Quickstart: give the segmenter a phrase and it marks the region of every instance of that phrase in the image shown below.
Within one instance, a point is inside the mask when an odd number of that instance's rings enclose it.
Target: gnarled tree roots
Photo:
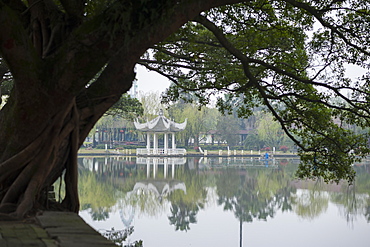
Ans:
[[[59,208],[67,211],[78,212],[79,208],[79,202],[77,188],[77,153],[79,146],[79,115],[74,100],[66,109],[65,111],[56,113],[51,123],[46,126],[41,134],[25,148],[10,158],[0,163],[0,219],[5,218],[11,219],[11,217],[22,218],[30,214],[36,213],[37,209],[46,209],[51,206],[48,202],[47,193],[50,187],[55,181],[59,177],[65,172],[64,175],[66,190],[65,197]]]

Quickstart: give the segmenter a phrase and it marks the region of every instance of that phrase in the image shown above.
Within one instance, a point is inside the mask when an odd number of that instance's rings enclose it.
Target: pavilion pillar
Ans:
[[[154,132],[153,135],[153,154],[158,154],[158,144],[157,133]]]
[[[150,161],[149,157],[146,161],[147,165],[147,178],[150,178]]]
[[[172,170],[171,168],[172,172],[172,179],[174,179],[175,175],[175,165],[173,160],[172,165]]]
[[[151,133],[147,132],[147,147],[146,145],[147,149],[147,154],[150,154],[150,134]]]
[[[153,178],[156,178],[157,172],[157,167],[158,169],[157,163],[157,159],[155,158],[153,158]]]
[[[168,133],[164,133],[164,154],[167,154],[168,152]]]
[[[168,168],[168,160],[166,157],[164,160],[164,178],[167,178]]]
[[[173,131],[172,136],[172,149],[176,149],[175,138],[175,134]]]

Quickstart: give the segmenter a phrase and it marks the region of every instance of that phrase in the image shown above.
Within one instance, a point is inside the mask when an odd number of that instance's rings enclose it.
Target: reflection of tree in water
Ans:
[[[296,199],[296,203],[294,206],[294,210],[297,215],[303,218],[308,219],[313,219],[318,217],[327,210],[329,201],[329,196],[327,192],[323,191],[306,190],[302,190],[300,194],[297,195]]]
[[[185,231],[190,230],[190,226],[191,222],[193,224],[197,222],[196,218],[196,214],[197,214],[199,210],[198,206],[194,205],[191,208],[186,205],[182,203],[177,204],[179,205],[172,205],[171,208],[171,216],[168,217],[170,224],[175,226],[175,230]]]
[[[359,212],[360,208],[358,207],[366,202],[366,197],[365,199],[364,195],[358,194],[355,193],[355,186],[346,184],[342,186],[342,192],[331,192],[330,195],[330,201],[334,203],[338,206],[340,214],[349,222],[353,223],[353,222],[356,218],[356,216]]]
[[[168,197],[168,199],[171,203],[171,216],[168,217],[170,224],[175,226],[175,230],[185,231],[190,230],[190,224],[193,224],[197,222],[196,216],[200,209],[203,209],[206,201],[207,193],[205,187],[205,176],[202,176],[197,173],[196,170],[191,170],[187,167],[184,167],[184,169],[178,170],[178,175],[186,185],[186,192],[177,190],[172,192]]]
[[[287,211],[291,210],[293,202],[290,194],[295,193],[296,189],[289,184],[289,177],[285,175],[283,171],[279,170],[254,170],[250,169],[246,170],[232,169],[225,169],[216,179],[216,183],[218,198],[218,204],[223,206],[225,210],[233,211],[236,218],[239,219],[240,242],[240,246],[242,246],[243,238],[243,222],[251,222],[255,219],[262,220],[267,220],[268,217],[274,217],[276,211],[281,208],[282,210]]]
[[[133,187],[130,192],[121,193],[120,197],[121,197],[118,204],[118,208],[122,209],[127,208],[132,208],[139,214],[145,216],[150,216],[150,217],[158,215],[166,211],[166,207],[167,199],[168,195],[161,190],[157,191],[149,188],[161,182],[154,180],[149,180],[143,181],[141,180],[136,182],[136,183]],[[173,180],[169,180],[167,183],[171,184],[171,182],[177,182]],[[145,186],[135,186],[139,184],[148,186],[146,189]]]
[[[165,177],[161,167],[157,168],[155,178],[147,177],[148,173],[143,177],[137,176],[136,171],[133,172],[134,176],[126,178],[120,182],[120,188],[126,188],[119,195],[120,199],[117,206],[121,209],[129,207],[133,208],[136,213],[141,215],[154,216],[163,213],[167,208],[168,202],[171,202],[171,212],[172,216],[169,216],[170,224],[176,225],[176,230],[190,230],[190,224],[196,222],[196,215],[199,209],[203,207],[207,194],[204,188],[204,178],[199,176],[195,169],[189,169],[189,166],[181,166],[177,168],[175,177],[169,178]],[[118,180],[114,183],[118,186]],[[137,169],[139,172],[141,169]]]
[[[288,211],[293,211],[301,217],[312,219],[324,212],[328,206],[329,201],[335,203],[348,220],[352,220],[357,215],[364,215],[370,223],[370,177],[369,172],[358,172],[355,187],[356,191],[343,187],[342,192],[334,191],[325,185],[318,184],[306,187],[299,183],[291,183],[290,179],[295,169],[287,165],[284,170],[249,168],[242,168],[210,169],[203,171],[197,169],[197,162],[193,160],[193,163],[178,167],[174,178],[165,178],[160,166],[156,178],[147,178],[147,170],[145,166],[121,167],[119,173],[105,172],[100,175],[89,172],[81,172],[80,188],[81,208],[90,210],[91,217],[95,220],[103,220],[109,217],[110,211],[130,207],[134,209],[136,215],[143,215],[154,216],[163,213],[169,214],[169,224],[173,225],[175,230],[188,231],[197,221],[197,215],[207,202],[207,187],[216,187],[218,204],[223,206],[225,210],[232,211],[239,221],[241,230],[243,222],[251,222],[255,220],[266,220],[275,216],[277,210]],[[155,184],[159,191],[171,191],[168,193],[154,193],[150,190],[138,190],[133,193],[134,186],[145,181],[144,185]],[[158,182],[164,182],[174,188],[174,184],[184,183],[187,190],[163,190],[164,186],[159,186]],[[297,194],[296,188],[290,185],[295,184],[300,189]],[[167,211],[169,203],[171,203],[170,212]]]
[[[369,174],[357,171],[357,175],[354,185],[349,185],[346,181],[342,181],[338,184],[325,184],[322,180],[312,181],[306,181],[300,186],[307,189],[299,191],[296,196],[296,204],[294,208],[295,213],[303,218],[311,219],[316,218],[326,211],[330,202],[335,204],[338,208],[341,216],[346,219],[348,223],[353,223],[358,215],[364,215],[369,222],[370,189],[370,184],[369,180],[370,178]]]
[[[311,219],[318,218],[319,216],[327,211],[330,199],[328,189],[328,184],[321,179],[317,179],[316,181],[308,180],[304,181],[304,180],[300,181],[300,189],[295,196],[295,204],[293,208],[294,212],[300,217],[306,219]]]
[[[370,199],[368,196],[367,202],[367,206],[366,206],[364,214],[366,219],[369,224],[370,222]]]
[[[79,172],[79,184],[78,189],[80,200],[80,210],[87,210],[91,216],[93,220],[98,221],[102,221],[108,219],[112,208],[117,202],[117,198],[114,186],[108,181],[101,181],[98,175],[88,170],[82,169]],[[59,180],[54,184],[56,195],[56,199],[62,198],[64,193],[64,186],[60,186],[60,182]]]
[[[361,212],[365,217],[368,223],[370,223],[370,165],[363,165],[363,166],[356,168],[357,175],[355,183],[356,187],[356,191],[357,193],[361,193],[363,195],[361,203],[358,207],[362,208]]]
[[[334,192],[330,193],[330,200],[338,206],[341,214],[347,221],[351,223],[356,220],[357,215],[364,215],[365,219],[370,223],[370,176],[367,165],[362,165],[364,166],[356,167],[357,174],[356,179],[353,185],[350,185],[344,182],[341,187],[341,192]]]
[[[97,208],[89,211],[89,213],[94,221],[103,221],[109,218],[109,214],[110,210],[106,208]],[[85,204],[84,207],[85,205],[87,206],[89,204]],[[82,209],[84,210],[87,208]]]
[[[91,217],[95,221],[103,221],[109,219],[109,214],[112,210],[113,206],[117,204],[118,199],[121,195],[117,192],[117,188],[114,187],[114,181],[107,179],[102,178],[101,175],[99,175],[87,170],[81,170],[80,173],[79,186],[79,190],[81,205],[81,210],[87,210]],[[118,246],[133,247],[138,247],[142,246],[142,241],[135,241],[130,244],[124,244],[129,235],[131,235],[133,231],[133,226],[127,226],[127,229],[117,230],[113,228],[109,230],[100,230],[100,232],[103,236],[117,244]]]
[[[143,245],[143,241],[141,240],[133,242],[135,243],[124,244],[124,243],[129,236],[133,233],[133,227],[129,227],[129,228],[122,230],[116,230],[113,228],[110,230],[101,231],[101,234],[106,238],[110,240],[116,244],[117,246],[126,247],[142,247]]]
[[[236,217],[242,222],[252,222],[254,219],[265,220],[269,217],[274,217],[276,210],[280,208],[284,210],[291,210],[292,206],[291,194],[295,192],[295,189],[289,185],[289,179],[279,170],[254,170],[247,171],[232,169],[226,169],[217,178],[216,187],[217,185],[218,204],[223,206],[225,210],[233,211]]]

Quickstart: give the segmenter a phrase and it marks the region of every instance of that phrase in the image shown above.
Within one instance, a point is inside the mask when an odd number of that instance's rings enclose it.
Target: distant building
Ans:
[[[118,146],[125,145],[137,145],[141,144],[139,141],[139,139],[137,131],[133,128],[126,127],[122,127],[116,128],[118,127],[107,128],[101,127],[103,128],[96,129],[96,132],[92,141],[94,146],[101,144],[107,144],[110,148],[114,148]]]
[[[220,138],[221,134],[214,130],[211,130],[206,133],[201,133],[199,141],[200,144],[218,144],[225,143],[225,141],[220,141]],[[247,129],[249,130],[236,130],[235,135],[238,135],[239,137],[239,143],[243,143],[249,134],[254,130],[251,129]]]

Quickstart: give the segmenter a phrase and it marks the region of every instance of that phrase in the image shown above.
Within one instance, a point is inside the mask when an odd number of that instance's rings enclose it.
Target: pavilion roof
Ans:
[[[165,196],[176,190],[182,190],[186,195],[186,186],[184,182],[178,181],[173,180],[168,182],[169,181],[159,181],[155,180],[153,181],[141,181],[136,183],[132,191],[132,193],[136,194],[138,190],[150,191],[157,195],[158,197]]]
[[[163,111],[160,111],[159,115],[155,118],[152,120],[145,123],[139,123],[138,120],[133,121],[136,128],[136,129],[145,132],[177,132],[181,131],[185,129],[187,123],[187,119],[182,123],[177,123],[167,118],[163,115]]]

